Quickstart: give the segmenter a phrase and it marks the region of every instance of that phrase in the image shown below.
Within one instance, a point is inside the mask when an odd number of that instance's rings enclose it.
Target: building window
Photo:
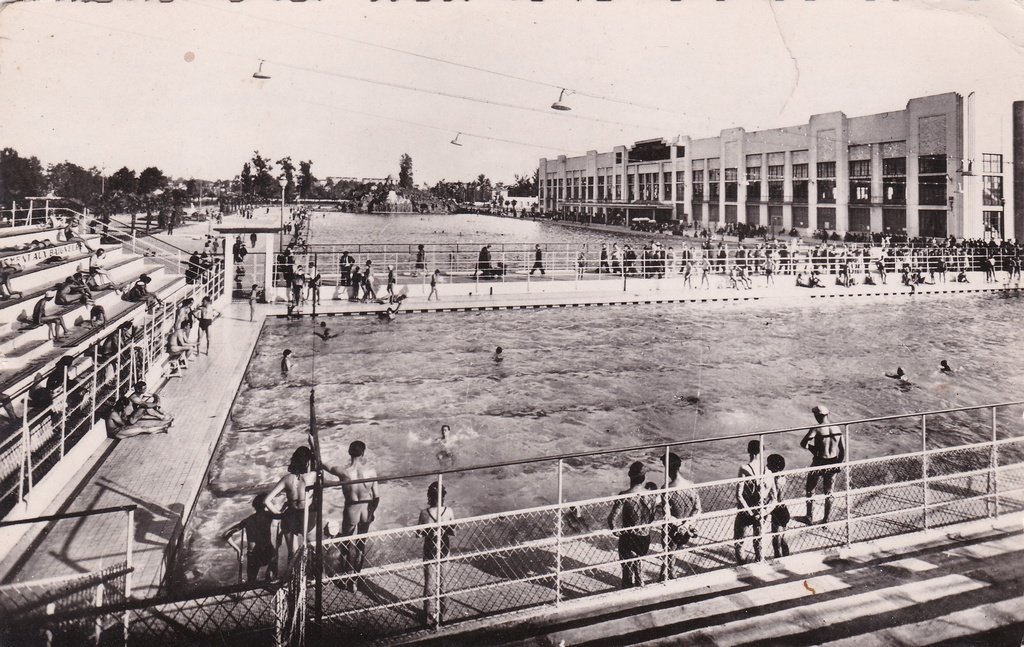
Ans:
[[[737,223],[737,205],[725,205],[725,223]]]
[[[720,169],[709,169],[709,182],[719,182],[721,178],[721,174]]]
[[[621,201],[622,197],[621,185],[622,181],[622,176],[616,173],[615,178],[614,199],[617,201]]]
[[[684,198],[685,192],[685,173],[682,171],[676,171],[675,174],[676,188],[676,192],[677,200],[681,202]]]
[[[615,155],[615,164],[617,165],[621,165],[622,163],[622,153],[620,152],[616,152]]]
[[[985,175],[983,178],[983,206],[1003,206],[1003,180],[1002,176]]]
[[[836,162],[819,162],[816,166],[817,176],[816,184],[817,202],[822,203],[835,203],[836,173]]]
[[[709,222],[719,222],[719,206],[717,202],[712,202],[708,204],[709,210]]]
[[[746,196],[746,201],[749,203],[761,201],[761,182],[756,180],[752,181],[748,181]]]
[[[1002,174],[1002,154],[995,154],[983,153],[982,168],[983,173],[995,173]]]
[[[850,170],[850,193],[849,200],[851,204],[864,204],[870,202],[871,177],[871,164],[870,160],[858,160],[849,162]]]
[[[626,181],[627,201],[632,202],[636,199],[634,187],[634,174],[627,174]]]
[[[603,200],[606,199],[606,189],[605,176],[599,175],[597,179],[597,191],[599,199]]]
[[[747,167],[746,172],[746,181],[759,181],[761,178],[761,166],[754,166],[752,167]]]
[[[942,155],[919,156],[918,189],[919,193],[918,203],[922,205],[945,206],[947,198],[946,156]],[[944,218],[941,229],[945,230],[945,223]]]
[[[918,174],[941,174],[945,175],[947,171],[946,166],[946,155],[924,155],[918,157]]]
[[[945,238],[947,235],[947,212],[944,210],[923,210],[918,210],[919,226],[920,236],[927,238]]]
[[[760,209],[759,205],[753,204],[746,204],[746,223],[752,225],[756,225],[760,224]]]
[[[816,211],[818,229],[822,229],[827,231],[831,231],[835,229],[836,221],[836,208],[818,208]]]
[[[809,226],[808,221],[808,207],[804,206],[792,206],[793,227],[798,228],[806,228]]]
[[[769,202],[783,202],[784,198],[784,181],[768,181],[768,198]]]
[[[883,159],[883,204],[906,204],[906,157]],[[905,228],[905,215],[903,228]]]
[[[1003,237],[1003,212],[999,211],[983,211],[984,236],[985,240],[997,239],[1001,240]]]
[[[781,206],[769,205],[768,210],[769,224],[773,229],[783,227],[784,223],[783,214],[783,207]]]
[[[595,178],[592,176],[587,178],[587,199],[593,202],[594,198],[594,188]]]
[[[849,210],[848,221],[849,219],[849,231],[854,232],[866,232],[870,231],[870,209],[861,207],[856,208],[852,207]]]
[[[805,179],[798,180],[794,179],[792,183],[793,192],[792,193],[792,201],[795,203],[807,204],[809,197],[809,180]]]
[[[890,234],[901,233],[906,233],[906,214],[905,209],[883,209],[883,231]]]
[[[793,164],[792,169],[792,176],[794,180],[799,179],[809,179],[809,165],[805,163],[801,164]]]

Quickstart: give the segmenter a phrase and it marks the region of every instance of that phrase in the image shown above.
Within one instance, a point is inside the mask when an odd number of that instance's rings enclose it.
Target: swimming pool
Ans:
[[[325,462],[343,465],[349,441],[364,439],[379,473],[395,474],[610,447],[724,436],[748,431],[811,424],[810,407],[823,401],[839,420],[1001,401],[1016,398],[1024,384],[1015,350],[1024,342],[1019,299],[988,295],[899,303],[777,305],[630,306],[561,310],[405,315],[388,326],[367,318],[330,318],[327,325],[340,336],[325,343],[312,335],[311,321],[268,320],[214,458],[209,482],[190,521],[179,572],[194,583],[230,582],[238,576],[233,553],[217,538],[224,527],[248,514],[250,497],[284,473],[292,449],[306,442],[309,388],[316,385],[317,409]],[[451,504],[460,516],[551,503],[556,497],[555,475],[549,464],[465,475],[447,480]],[[623,456],[600,456],[570,464],[564,485],[567,499],[612,493],[625,486]],[[376,529],[415,523],[425,483],[390,483],[384,486]],[[684,472],[701,481],[732,477],[745,458],[740,445],[685,451]],[[871,438],[857,438],[856,458],[914,449],[914,436],[880,428]],[[902,387],[882,374],[900,365],[910,374],[914,386]],[[282,380],[278,360],[286,347],[295,351],[294,371]],[[776,449],[803,461],[796,436],[776,442]],[[443,422],[453,427],[447,455],[439,458],[438,431]],[[326,500],[326,518],[337,518],[341,494],[336,489]],[[959,369],[950,377],[936,370],[943,357]],[[965,440],[972,430],[951,430],[950,442]],[[495,364],[491,352],[502,345],[505,359]]]

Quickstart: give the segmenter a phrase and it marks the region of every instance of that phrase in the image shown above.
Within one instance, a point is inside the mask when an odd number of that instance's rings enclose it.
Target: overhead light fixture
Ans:
[[[457,146],[463,146],[461,145],[463,144],[458,141],[459,137],[461,134],[461,132],[458,132],[454,139],[450,141],[450,144]]]
[[[261,59],[259,65],[258,70],[253,73],[252,77],[256,79],[267,80],[271,78],[269,75],[262,73],[262,67],[265,61]]]
[[[563,88],[560,92],[559,99],[554,102],[550,107],[554,110],[563,111],[568,111],[572,109],[563,103],[563,100],[565,96],[567,91]]]

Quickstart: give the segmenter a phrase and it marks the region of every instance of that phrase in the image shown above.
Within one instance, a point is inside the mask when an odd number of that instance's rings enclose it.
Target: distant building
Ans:
[[[975,95],[945,94],[911,99],[903,110],[851,118],[840,111],[812,116],[806,125],[752,132],[739,128],[723,130],[718,137],[695,139],[686,136],[641,141],[603,153],[592,151],[583,156],[539,160],[540,206],[547,211],[610,219],[653,218],[660,221],[698,222],[713,228],[733,223],[768,226],[775,230],[796,228],[807,235],[821,229],[831,232],[887,232],[929,237],[1012,238],[1024,235],[1024,102],[988,107],[981,118]],[[1012,176],[1013,190],[1006,192],[1007,178]]]

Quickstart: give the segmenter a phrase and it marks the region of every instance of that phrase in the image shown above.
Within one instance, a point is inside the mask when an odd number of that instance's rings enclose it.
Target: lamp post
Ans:
[[[279,251],[283,251],[283,222],[285,199],[285,192],[287,184],[287,179],[283,176],[278,180],[281,187],[281,198],[280,217],[279,240]]]

